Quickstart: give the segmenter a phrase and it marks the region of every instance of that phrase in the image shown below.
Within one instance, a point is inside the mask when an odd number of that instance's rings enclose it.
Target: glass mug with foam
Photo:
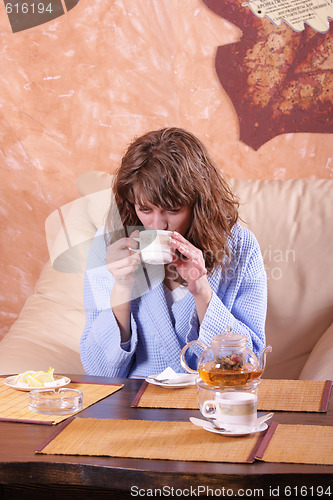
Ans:
[[[221,394],[213,400],[205,400],[201,409],[203,416],[210,419],[214,419],[219,428],[225,425],[254,427],[256,425],[257,415],[257,395],[251,392],[235,391],[229,391]]]
[[[148,229],[150,230],[144,230],[140,232],[140,238],[133,237],[131,238],[139,242],[139,249],[134,249],[130,248],[131,251],[140,253],[142,261],[149,264],[158,265],[164,265],[172,262],[174,255],[174,250],[169,243],[173,231]]]

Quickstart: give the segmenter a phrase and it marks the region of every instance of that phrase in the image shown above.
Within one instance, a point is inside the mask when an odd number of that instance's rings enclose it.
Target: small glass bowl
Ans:
[[[57,390],[53,389],[36,389],[29,392],[29,409],[40,414],[61,415],[71,414],[81,410],[83,406],[83,393],[75,389],[65,388],[61,388]]]

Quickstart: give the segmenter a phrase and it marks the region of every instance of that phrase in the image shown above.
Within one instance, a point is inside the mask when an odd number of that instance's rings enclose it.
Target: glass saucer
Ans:
[[[37,389],[29,392],[29,409],[40,414],[59,415],[63,415],[75,413],[82,410],[83,400],[83,393],[75,389],[65,388],[61,388],[57,390],[53,389]]]

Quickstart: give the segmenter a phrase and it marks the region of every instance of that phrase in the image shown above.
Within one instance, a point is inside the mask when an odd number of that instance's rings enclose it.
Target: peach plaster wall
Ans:
[[[188,128],[204,141],[218,165],[228,175],[241,178],[283,179],[304,177],[329,178],[333,177],[332,138],[329,134],[290,134],[276,137],[255,151],[239,141],[238,119],[231,103],[219,82],[215,70],[215,54],[218,46],[235,42],[242,36],[240,30],[209,10],[201,0],[80,0],[77,6],[61,17],[37,27],[13,34],[4,9],[0,10],[0,85],[1,125],[0,140],[1,197],[0,204],[1,230],[1,323],[0,338],[7,332],[34,286],[44,263],[48,257],[44,228],[45,219],[52,211],[78,196],[75,181],[78,174],[91,169],[113,171],[131,138],[148,130],[173,125]]]

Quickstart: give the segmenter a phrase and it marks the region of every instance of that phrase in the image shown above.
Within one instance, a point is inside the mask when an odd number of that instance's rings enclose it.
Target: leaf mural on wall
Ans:
[[[219,47],[216,56],[216,70],[222,86],[229,96],[238,115],[240,128],[240,140],[256,150],[263,144],[277,135],[296,132],[319,133],[333,133],[332,113],[333,106],[333,32],[332,23],[328,32],[324,34],[316,32],[307,25],[302,32],[296,32],[283,22],[280,26],[275,26],[267,18],[259,19],[243,4],[245,0],[203,0],[206,5],[217,14],[234,24],[242,31],[243,35],[239,42]]]

